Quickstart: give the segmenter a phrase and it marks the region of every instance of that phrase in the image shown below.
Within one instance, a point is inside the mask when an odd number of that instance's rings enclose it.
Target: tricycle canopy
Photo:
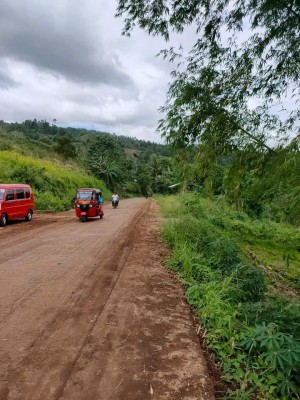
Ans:
[[[102,206],[98,199],[101,194],[101,190],[96,188],[78,188],[76,192],[75,203],[75,208],[76,216],[80,218],[81,221],[85,222],[89,218],[98,217],[103,218],[104,214]]]
[[[101,193],[101,190],[100,189],[92,188],[78,188],[76,192],[76,199],[79,200],[90,200],[95,199],[97,198],[95,197]]]

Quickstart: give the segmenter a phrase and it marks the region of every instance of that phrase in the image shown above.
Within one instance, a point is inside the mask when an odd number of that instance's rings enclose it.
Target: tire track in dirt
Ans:
[[[128,237],[123,243],[121,248],[115,256],[114,259],[108,262],[117,264],[116,271],[119,273],[114,278],[111,283],[111,288],[108,294],[106,299],[103,304],[100,308],[98,314],[86,335],[85,339],[77,353],[76,357],[75,357],[69,370],[65,373],[64,380],[60,386],[57,390],[53,398],[56,400],[59,400],[62,396],[65,388],[70,378],[76,364],[84,348],[88,343],[89,336],[93,330],[97,323],[99,318],[103,311],[106,305],[109,300],[122,272],[130,252],[130,246],[133,239],[134,232],[137,226],[139,225],[147,211],[148,211],[149,205],[147,205],[147,208],[141,212],[139,214],[136,218],[134,223],[128,233]]]
[[[37,227],[32,221],[32,229],[30,233],[21,232],[22,239],[20,239],[18,234],[17,239],[10,234],[8,239],[0,241],[0,252],[1,256],[0,263],[6,261],[7,261],[8,256],[11,263],[16,258],[21,264],[24,253],[24,242],[26,246],[26,252],[31,252],[37,249],[40,242],[39,237],[45,229],[55,231],[53,235],[54,239],[59,232],[59,229],[63,227],[66,223],[70,223],[69,217],[64,216],[59,222],[58,225],[42,227],[42,229],[38,223]],[[27,299],[31,298],[34,294],[42,289],[40,282],[39,276],[35,276],[33,279],[33,284],[30,289],[24,292],[11,303],[9,308],[6,313],[2,313],[1,318],[1,323],[6,323],[22,303],[26,302]],[[57,274],[48,278],[48,282],[57,280]],[[8,243],[13,241],[14,250],[12,254]],[[38,236],[36,240],[32,240],[28,245],[28,241],[33,235]],[[51,224],[47,218],[46,225]],[[58,222],[57,218],[54,222]],[[36,257],[39,258],[41,254]],[[75,223],[72,220],[71,223]],[[18,232],[14,232],[15,235]]]
[[[168,252],[158,238],[159,223],[157,206],[153,200],[132,199],[120,202],[121,207],[116,210],[107,210],[104,220],[81,224],[62,220],[35,234],[33,229],[31,240],[41,240],[41,249],[31,258],[25,254],[26,266],[21,266],[19,257],[14,258],[14,265],[20,276],[12,286],[18,292],[9,294],[11,315],[4,323],[0,322],[0,359],[0,400],[163,400],[213,400],[213,389],[207,374],[206,366],[181,288],[174,276],[163,267],[161,262]],[[45,251],[49,252],[42,258],[44,267],[30,266],[29,261],[34,260]],[[64,238],[72,231],[81,235],[82,241],[67,242]],[[14,279],[0,263],[9,279]],[[52,239],[55,234],[58,240],[56,244]],[[20,292],[23,296],[16,301]]]
[[[199,342],[194,330],[189,308],[176,278],[162,266],[161,261],[167,254],[165,247],[159,242],[158,235],[157,207],[151,202],[149,211],[137,230],[124,268],[112,293],[96,323],[75,365],[62,394],[61,399],[110,400],[213,400],[213,386],[208,376],[205,359],[199,347]]]
[[[93,327],[95,320],[91,326],[90,320],[86,325],[86,314],[93,315],[100,310],[101,314],[101,303],[105,304],[118,278],[120,271],[124,264],[132,236],[131,233],[136,227],[136,223],[142,218],[145,211],[141,211],[134,217],[135,221],[128,230],[127,223],[119,226],[113,238],[113,253],[108,249],[101,249],[94,254],[96,260],[101,256],[101,269],[98,263],[94,263],[92,267],[84,274],[78,285],[73,288],[72,293],[68,299],[64,299],[63,304],[59,308],[51,319],[46,324],[44,320],[41,329],[37,328],[37,332],[33,338],[24,349],[27,355],[23,358],[15,368],[11,369],[6,377],[7,380],[13,388],[10,392],[12,393],[12,398],[49,398],[47,394],[40,397],[40,393],[48,393],[43,387],[45,382],[44,376],[38,372],[48,369],[51,370],[51,366],[46,364],[53,364],[53,359],[44,357],[40,349],[47,349],[50,347],[49,343],[54,343],[58,348],[64,345],[57,340],[58,332],[64,332],[68,331],[65,325],[68,325],[69,320],[75,320],[78,327],[78,337],[82,342],[84,333],[86,337]],[[30,377],[30,390],[26,396],[22,395],[18,397],[18,387],[22,385],[28,378],[23,373],[30,367],[34,372],[33,377]],[[60,367],[57,380],[61,380],[60,375],[64,380],[74,362],[69,357],[65,367]],[[55,393],[51,393],[51,397],[56,398]],[[55,276],[51,278],[55,282]],[[101,293],[101,298],[97,294]],[[80,322],[80,318],[85,320]],[[117,276],[114,272],[118,272]],[[56,351],[52,348],[52,352]]]

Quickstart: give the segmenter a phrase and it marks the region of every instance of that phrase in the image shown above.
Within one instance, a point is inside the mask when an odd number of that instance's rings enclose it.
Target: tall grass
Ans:
[[[244,213],[231,210],[224,202],[213,202],[198,195],[187,194],[159,199],[162,212],[167,221],[163,231],[163,239],[174,248],[172,255],[168,261],[168,266],[177,271],[183,282],[188,300],[199,316],[205,335],[206,342],[215,355],[216,360],[222,369],[224,380],[234,388],[228,391],[225,397],[235,399],[257,399],[280,400],[295,399],[300,396],[300,305],[295,277],[300,271],[300,262],[296,257],[287,264],[278,252],[277,270],[273,270],[271,264],[262,263],[254,254],[257,248],[275,251],[283,251],[287,248],[289,252],[297,252],[300,244],[300,229],[284,224],[279,224],[266,220],[253,220]],[[284,271],[286,278],[277,288],[273,281],[278,279],[280,266]]]
[[[0,151],[0,183],[26,183],[32,185],[36,203],[36,209],[42,210],[61,211],[71,209],[76,188],[83,187],[94,187],[102,189],[104,198],[108,198],[110,195],[103,182],[88,175],[77,167],[69,165],[63,165],[56,161],[51,162],[24,155],[14,151]]]

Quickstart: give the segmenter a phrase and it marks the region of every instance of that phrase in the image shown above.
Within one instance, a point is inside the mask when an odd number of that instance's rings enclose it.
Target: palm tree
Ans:
[[[120,170],[116,160],[112,160],[105,156],[101,156],[97,161],[93,162],[92,166],[95,172],[99,177],[99,178],[103,179],[105,183],[110,190],[114,190],[117,183],[117,179],[120,173]]]

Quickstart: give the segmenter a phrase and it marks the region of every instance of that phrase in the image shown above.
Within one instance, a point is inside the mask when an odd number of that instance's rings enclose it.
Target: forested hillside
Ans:
[[[102,180],[110,191],[117,190],[123,196],[162,194],[191,190],[196,190],[211,197],[222,196],[234,207],[247,212],[253,216],[270,218],[276,221],[285,221],[295,224],[300,223],[300,159],[299,142],[297,138],[284,145],[277,146],[269,150],[249,144],[246,148],[231,146],[221,153],[219,146],[212,146],[206,143],[192,144],[180,149],[173,145],[173,152],[166,146],[123,136],[112,135],[108,133],[71,128],[62,128],[44,121],[28,120],[22,123],[10,123],[0,122],[0,151],[14,151],[21,154],[62,164],[80,170],[91,177]],[[11,178],[16,181],[12,166]],[[32,178],[23,176],[28,183]]]
[[[78,159],[86,153],[92,139],[96,136],[107,134],[113,136],[118,144],[124,149],[129,149],[136,150],[138,153],[142,151],[148,156],[154,154],[161,156],[170,156],[170,150],[164,145],[121,135],[116,135],[105,132],[84,129],[82,128],[60,127],[55,124],[56,120],[51,124],[45,120],[38,121],[36,119],[32,120],[27,120],[21,123],[8,123],[0,120],[1,140],[1,148],[9,146],[17,147],[19,143],[21,148],[33,147],[31,146],[26,146],[26,140],[36,146],[34,150],[37,151],[38,147],[50,149],[51,148],[66,158],[74,158]],[[69,151],[66,150],[69,146]],[[74,150],[75,146],[76,152]]]
[[[58,161],[41,159],[28,155],[24,155],[17,151],[13,150],[2,150],[0,153],[0,177],[1,183],[26,183],[31,185],[34,191],[35,201],[35,206],[37,210],[61,211],[70,209],[74,204],[73,200],[75,193],[77,187],[95,187],[103,189],[104,198],[108,198],[110,194],[103,181],[85,173],[83,170],[74,164],[62,164]]]
[[[22,123],[7,123],[0,120],[0,153],[2,164],[8,163],[10,168],[2,170],[0,177],[1,181],[20,181],[30,183],[37,192],[40,199],[41,193],[46,190],[49,196],[57,194],[57,188],[54,180],[51,188],[51,179],[43,185],[43,174],[39,169],[43,168],[43,162],[47,165],[56,165],[59,170],[63,170],[87,176],[89,180],[102,181],[98,185],[106,187],[108,191],[118,191],[121,196],[147,196],[156,193],[167,193],[171,191],[170,186],[178,182],[178,173],[168,148],[162,144],[154,143],[124,136],[113,135],[108,133],[72,128],[63,128],[45,121],[27,120]],[[68,207],[69,202],[66,197],[64,201],[57,201],[55,205],[53,201],[44,202],[43,209],[64,209]],[[17,154],[28,157],[26,163],[24,158],[16,157]],[[87,186],[83,179],[79,186]],[[12,155],[11,162],[8,162],[8,154]],[[38,177],[40,184],[36,182],[34,177]],[[77,185],[71,185],[73,191]]]

